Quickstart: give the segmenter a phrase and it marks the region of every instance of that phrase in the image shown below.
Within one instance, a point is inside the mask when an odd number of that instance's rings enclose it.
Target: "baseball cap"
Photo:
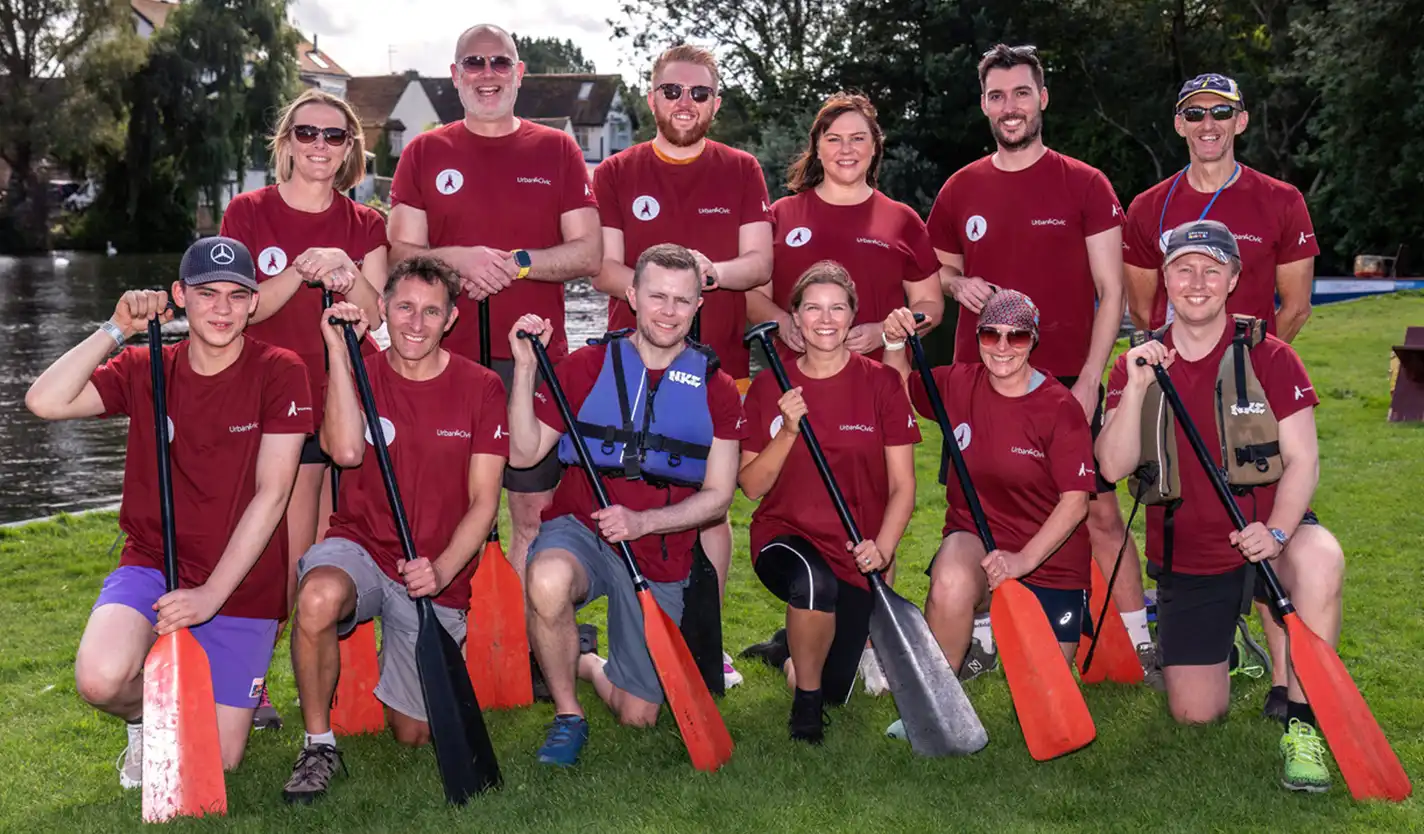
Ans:
[[[1227,76],[1215,73],[1203,73],[1185,82],[1179,91],[1176,107],[1180,108],[1185,101],[1192,96],[1199,93],[1210,93],[1234,103],[1242,103],[1242,97],[1240,89],[1235,80]]]
[[[1166,246],[1163,263],[1164,267],[1180,256],[1191,253],[1203,254],[1224,265],[1229,264],[1232,258],[1240,259],[1239,247],[1233,233],[1222,222],[1211,220],[1198,220],[1182,224],[1171,231]]]
[[[185,251],[180,264],[179,278],[187,287],[222,281],[232,282],[254,291],[258,290],[253,259],[245,245],[234,239],[221,236],[200,238]]]
[[[1015,329],[1031,331],[1037,339],[1038,334],[1039,314],[1038,308],[1026,294],[1015,290],[1001,288],[992,294],[981,310],[978,325],[1004,325]]]

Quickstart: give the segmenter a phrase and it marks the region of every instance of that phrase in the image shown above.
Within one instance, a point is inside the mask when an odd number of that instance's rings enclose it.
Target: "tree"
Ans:
[[[513,37],[521,59],[525,65],[527,73],[542,74],[567,73],[592,73],[596,71],[593,62],[585,58],[580,48],[569,39],[523,37],[515,33]]]

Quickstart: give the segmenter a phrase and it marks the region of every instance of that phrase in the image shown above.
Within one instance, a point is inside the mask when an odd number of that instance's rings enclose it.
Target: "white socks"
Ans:
[[[1121,617],[1134,647],[1153,643],[1148,626],[1146,609],[1144,608],[1131,612],[1122,612]]]
[[[305,746],[309,747],[316,744],[325,744],[336,747],[336,739],[333,731],[329,729],[327,732],[319,734],[305,734]]]
[[[127,734],[128,743],[141,748],[143,741],[143,724],[141,720],[136,722],[125,722]]]
[[[973,630],[973,639],[979,643],[986,653],[994,653],[994,644],[990,622],[990,615],[985,613],[975,615]]]

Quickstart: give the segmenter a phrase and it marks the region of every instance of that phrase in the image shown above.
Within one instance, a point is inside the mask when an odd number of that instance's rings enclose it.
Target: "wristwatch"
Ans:
[[[1277,528],[1268,528],[1268,531],[1271,535],[1278,543],[1282,548],[1287,544],[1288,538],[1286,534],[1281,530]]]
[[[518,249],[511,253],[516,264],[520,269],[516,276],[516,280],[526,278],[529,274],[532,267],[532,258],[526,250]]]

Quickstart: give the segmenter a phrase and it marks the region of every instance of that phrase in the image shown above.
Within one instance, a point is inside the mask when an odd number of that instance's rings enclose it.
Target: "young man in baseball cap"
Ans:
[[[295,353],[245,338],[244,330],[257,302],[257,284],[250,252],[236,240],[213,236],[198,241],[184,254],[171,297],[186,312],[190,335],[173,345],[125,348],[126,339],[146,330],[149,320],[171,321],[167,292],[139,289],[123,293],[109,321],[51,365],[30,387],[25,404],[36,416],[49,420],[118,416],[130,417],[119,526],[128,534],[118,568],[106,577],[79,645],[75,670],[78,693],[90,704],[127,722],[128,748],[118,761],[120,785],[135,789],[142,784],[143,663],[157,636],[187,627],[204,648],[210,662],[224,767],[234,769],[241,760],[274,645],[279,619],[285,615],[286,535],[280,527],[306,435],[314,428],[305,368]],[[166,593],[149,353],[155,347],[163,354],[180,589]]]
[[[1175,460],[1180,489],[1175,502],[1147,507],[1147,554],[1158,583],[1158,640],[1171,715],[1182,724],[1209,723],[1224,716],[1230,705],[1229,659],[1238,618],[1248,605],[1255,585],[1255,563],[1270,560],[1304,623],[1332,645],[1339,641],[1344,563],[1341,546],[1308,509],[1318,478],[1318,444],[1313,409],[1319,402],[1301,360],[1287,343],[1272,335],[1256,336],[1227,313],[1227,299],[1241,281],[1241,251],[1231,229],[1208,219],[1184,224],[1170,231],[1163,260],[1166,294],[1176,312],[1172,323],[1119,358],[1110,373],[1106,423],[1095,447],[1101,469],[1113,480],[1129,475],[1146,459]],[[1144,426],[1164,404],[1156,387],[1152,365],[1165,368],[1208,449],[1232,448],[1232,454],[1214,463],[1225,471],[1250,524],[1237,532],[1178,424],[1156,446],[1175,441],[1176,455],[1143,448]],[[1288,693],[1280,749],[1285,762],[1282,784],[1290,790],[1322,792],[1331,785],[1325,745],[1293,669],[1287,663]],[[1251,422],[1253,430],[1272,423],[1272,431],[1252,435],[1243,449],[1231,423]],[[1232,365],[1255,379],[1218,388],[1219,375]],[[1250,365],[1226,358],[1239,339]],[[1240,476],[1242,451],[1251,453],[1245,461],[1250,478]],[[1238,409],[1237,395],[1250,401]]]

